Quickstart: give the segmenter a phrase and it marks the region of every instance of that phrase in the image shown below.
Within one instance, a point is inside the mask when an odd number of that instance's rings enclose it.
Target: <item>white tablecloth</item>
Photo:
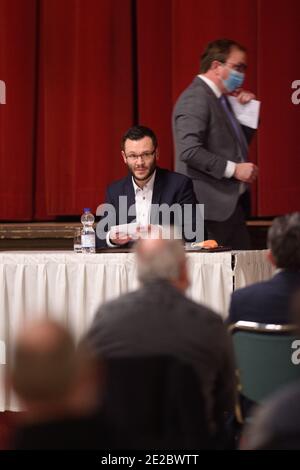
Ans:
[[[275,268],[271,264],[266,258],[267,250],[256,251],[255,250],[251,251],[241,251],[235,252],[234,283],[234,288],[237,289],[244,287],[255,282],[262,281],[268,279],[273,275]]]
[[[0,257],[0,338],[0,353],[5,348],[7,364],[9,364],[11,349],[16,335],[24,322],[46,315],[61,321],[71,329],[78,340],[90,325],[96,310],[100,304],[138,287],[135,257],[133,253],[75,254],[71,252],[1,252]],[[231,293],[235,284],[235,288],[271,277],[272,271],[265,259],[264,251],[234,252],[215,253],[187,253],[191,285],[187,294],[197,302],[201,302],[217,311],[223,318],[227,316]],[[0,410],[18,409],[13,397],[1,387],[0,392]],[[0,365],[0,374],[3,375],[5,365]]]

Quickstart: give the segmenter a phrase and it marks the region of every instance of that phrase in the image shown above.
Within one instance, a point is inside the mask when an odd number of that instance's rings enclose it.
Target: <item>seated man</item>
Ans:
[[[97,247],[112,247],[125,245],[141,236],[141,229],[148,228],[149,224],[156,225],[175,225],[181,228],[182,237],[189,241],[203,241],[203,219],[200,208],[196,200],[191,179],[183,175],[157,167],[158,153],[158,145],[156,136],[152,130],[143,126],[134,126],[125,133],[122,140],[122,157],[129,170],[128,176],[111,184],[108,188],[106,194],[106,204],[101,205],[96,212],[100,219],[97,228]],[[131,224],[129,228],[126,224]]]
[[[89,348],[94,351],[95,357],[103,357],[104,359],[166,355],[175,357],[191,365],[194,369],[201,383],[209,429],[213,436],[220,445],[226,445],[224,441],[225,412],[233,412],[235,400],[235,378],[232,351],[227,333],[221,318],[205,306],[196,303],[186,297],[185,292],[189,285],[186,256],[181,241],[174,239],[163,239],[142,239],[137,242],[137,252],[138,276],[141,286],[138,290],[124,295],[100,307],[85,340]]]
[[[279,271],[270,280],[253,284],[244,288],[235,291],[232,295],[228,323],[234,323],[241,320],[264,323],[283,324],[291,322],[290,313],[290,304],[294,293],[300,285],[300,213],[293,213],[275,219],[268,232],[269,260]]]

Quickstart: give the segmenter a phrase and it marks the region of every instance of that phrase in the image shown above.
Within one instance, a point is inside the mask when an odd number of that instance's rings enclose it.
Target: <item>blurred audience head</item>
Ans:
[[[139,281],[143,284],[153,281],[163,280],[168,281],[181,290],[185,291],[189,285],[184,247],[181,239],[176,238],[174,229],[169,230],[170,237],[165,237],[166,231],[162,230],[159,237],[152,238],[150,237],[140,239],[136,247],[138,270],[138,275]]]
[[[61,415],[86,413],[96,406],[97,395],[96,370],[91,360],[88,350],[83,347],[76,349],[74,340],[70,332],[61,325],[51,320],[43,320],[24,327],[16,340],[13,365],[10,378],[11,383],[22,405],[29,416],[39,419],[54,417]]]
[[[300,214],[298,212],[275,218],[268,232],[268,247],[270,250],[270,260],[277,268],[293,270],[300,270]]]

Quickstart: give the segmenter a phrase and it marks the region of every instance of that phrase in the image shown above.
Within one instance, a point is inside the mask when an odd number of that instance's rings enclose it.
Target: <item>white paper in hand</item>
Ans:
[[[120,235],[125,236],[123,235],[129,236],[132,240],[136,240],[140,238],[160,238],[161,234],[162,227],[158,225],[151,225],[151,224],[144,226],[140,224],[136,223],[131,223],[129,224],[125,224],[116,226],[112,226],[110,230],[110,239],[115,238]]]
[[[135,238],[137,231],[137,229],[140,225],[136,223],[132,223],[128,224],[124,224],[110,227],[110,238],[116,238],[117,234],[120,234],[129,236],[133,238]]]
[[[234,113],[236,117],[241,124],[254,129],[257,129],[258,125],[259,118],[260,106],[261,102],[257,100],[253,99],[249,102],[245,104],[240,104],[235,96],[227,96],[230,103]]]

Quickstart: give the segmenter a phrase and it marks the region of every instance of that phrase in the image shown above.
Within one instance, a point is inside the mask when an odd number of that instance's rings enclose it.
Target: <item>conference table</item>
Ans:
[[[11,354],[16,336],[25,323],[47,316],[56,319],[69,327],[78,341],[89,327],[97,309],[101,304],[132,290],[138,288],[137,269],[134,252],[115,251],[92,254],[80,254],[72,252],[52,251],[0,252],[0,374],[3,380],[5,368],[10,366]],[[225,320],[227,316],[232,290],[272,277],[273,269],[266,259],[266,250],[260,251],[230,251],[210,253],[204,252],[187,252],[187,256],[190,284],[187,295],[197,302],[202,303],[214,310]],[[0,411],[18,409],[18,405],[12,393],[2,385],[0,389]]]

